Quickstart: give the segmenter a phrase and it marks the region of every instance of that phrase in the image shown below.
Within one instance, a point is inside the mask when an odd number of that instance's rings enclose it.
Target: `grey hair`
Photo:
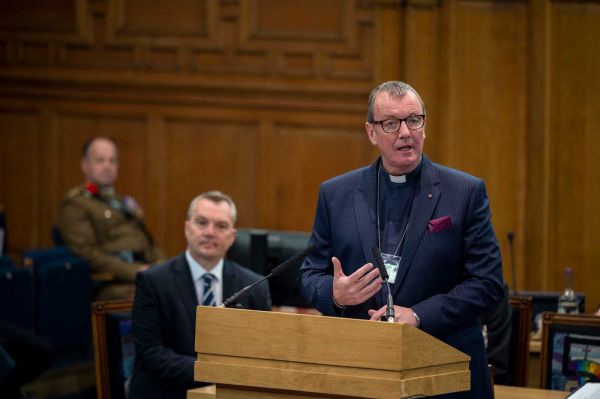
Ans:
[[[399,81],[388,81],[383,83],[378,86],[371,92],[369,96],[367,118],[367,122],[371,123],[374,122],[374,103],[376,98],[379,93],[383,92],[387,92],[393,97],[401,97],[405,95],[409,91],[415,94],[422,106],[422,110],[423,114],[426,114],[424,102],[418,93],[413,87],[406,83]]]
[[[194,210],[198,202],[204,199],[206,199],[218,204],[222,202],[226,202],[231,209],[231,213],[233,225],[235,225],[237,218],[237,211],[236,206],[234,202],[231,197],[219,191],[214,190],[212,191],[205,192],[195,197],[191,202],[188,209],[187,215],[187,219],[191,220]]]

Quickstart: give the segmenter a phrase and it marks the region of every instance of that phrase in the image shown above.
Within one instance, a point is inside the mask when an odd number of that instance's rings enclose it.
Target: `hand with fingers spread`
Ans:
[[[419,322],[416,318],[412,309],[395,305],[394,306],[394,322],[411,325],[417,327],[419,326]],[[387,307],[385,305],[377,310],[372,309],[368,311],[369,316],[371,317],[370,320],[377,321],[381,320],[381,318],[385,316]]]
[[[350,275],[346,276],[343,271],[340,261],[335,256],[332,259],[334,273],[333,276],[333,296],[336,304],[340,306],[346,306],[359,304],[370,298],[380,290],[383,282],[380,276],[378,269],[373,267],[372,263],[367,263]]]

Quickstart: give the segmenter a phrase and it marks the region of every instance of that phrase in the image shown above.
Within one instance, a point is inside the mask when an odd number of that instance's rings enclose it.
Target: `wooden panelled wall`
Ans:
[[[564,266],[575,268],[575,288],[588,294],[588,310],[600,303],[600,248],[597,229],[600,224],[600,170],[595,161],[600,149],[600,1],[301,0],[128,0],[3,0],[0,5],[0,199],[8,218],[10,250],[14,255],[27,248],[51,245],[50,233],[61,198],[69,188],[80,183],[80,147],[88,137],[101,134],[113,137],[120,146],[121,168],[117,190],[135,196],[146,211],[149,226],[171,256],[184,248],[183,221],[188,202],[198,192],[216,188],[231,194],[240,208],[239,226],[306,231],[311,229],[319,181],[373,161],[376,153],[365,138],[364,128],[367,94],[376,83],[389,79],[406,80],[421,92],[428,109],[426,152],[432,159],[486,179],[496,231],[502,248],[506,281],[512,282],[507,232],[515,232],[514,257],[518,289],[562,289]]]

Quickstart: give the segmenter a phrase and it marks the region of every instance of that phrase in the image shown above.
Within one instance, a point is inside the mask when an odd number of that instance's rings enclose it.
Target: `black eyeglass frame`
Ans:
[[[402,124],[402,122],[404,122],[409,130],[417,130],[423,128],[425,124],[426,115],[424,114],[419,114],[415,115],[411,115],[407,117],[402,119],[400,118],[391,118],[383,120],[369,122],[372,124],[380,124],[381,128],[382,128],[383,132],[393,134],[393,133],[397,133],[400,129]],[[391,131],[387,131],[383,126],[383,122],[389,121],[390,120],[397,120],[399,121],[399,125],[397,130]],[[421,126],[415,128],[411,128],[408,124],[406,120],[414,117],[422,117],[422,122]]]

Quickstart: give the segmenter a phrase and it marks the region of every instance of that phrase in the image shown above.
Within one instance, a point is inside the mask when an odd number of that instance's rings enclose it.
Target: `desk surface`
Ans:
[[[188,399],[215,399],[216,395],[216,385],[209,385],[209,386],[198,388],[188,390],[186,397]]]
[[[497,385],[494,387],[495,399],[565,399],[569,394],[569,392],[546,390],[530,388]]]
[[[554,391],[529,388],[505,386],[495,385],[495,399],[564,399],[568,394],[568,392]],[[212,385],[207,387],[190,390],[187,393],[187,399],[215,399],[215,386]]]

